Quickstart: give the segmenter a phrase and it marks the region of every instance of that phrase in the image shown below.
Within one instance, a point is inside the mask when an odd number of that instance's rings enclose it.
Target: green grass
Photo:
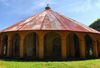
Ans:
[[[100,59],[93,59],[91,60],[87,60],[73,61],[21,61],[9,60],[11,61],[7,60],[0,60],[0,68],[100,68]]]

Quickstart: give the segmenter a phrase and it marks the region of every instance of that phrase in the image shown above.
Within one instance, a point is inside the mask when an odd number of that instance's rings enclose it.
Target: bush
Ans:
[[[99,18],[91,24],[88,26],[90,27],[99,31],[100,31],[100,18]]]

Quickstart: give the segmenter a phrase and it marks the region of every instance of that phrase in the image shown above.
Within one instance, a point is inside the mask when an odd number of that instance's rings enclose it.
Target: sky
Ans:
[[[100,0],[0,0],[0,31],[10,26],[23,20],[40,12],[44,11],[46,6],[47,6],[48,3],[49,5],[52,8],[50,9],[65,16],[75,20],[88,26],[92,23],[99,18],[100,18]]]

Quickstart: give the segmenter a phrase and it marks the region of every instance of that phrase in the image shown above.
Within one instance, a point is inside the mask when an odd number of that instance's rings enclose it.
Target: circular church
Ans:
[[[0,56],[3,57],[10,57],[27,58],[50,59],[61,59],[76,58],[81,58],[83,59],[89,57],[99,57],[100,55],[100,32],[87,26],[69,18],[62,15],[58,13],[51,10],[50,11],[50,7],[46,7],[46,10],[30,17],[9,27],[1,31],[0,32]]]

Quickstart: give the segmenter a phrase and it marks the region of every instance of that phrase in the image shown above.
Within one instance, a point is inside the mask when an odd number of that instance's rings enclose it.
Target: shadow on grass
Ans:
[[[100,57],[98,58],[92,57],[88,57],[84,59],[76,58],[67,58],[66,60],[58,59],[42,59],[44,60],[39,59],[35,59],[31,58],[33,59],[29,58],[18,58],[12,57],[14,58],[10,57],[0,57],[0,60],[8,61],[21,62],[67,62],[76,61],[80,61],[91,60],[100,59]]]

